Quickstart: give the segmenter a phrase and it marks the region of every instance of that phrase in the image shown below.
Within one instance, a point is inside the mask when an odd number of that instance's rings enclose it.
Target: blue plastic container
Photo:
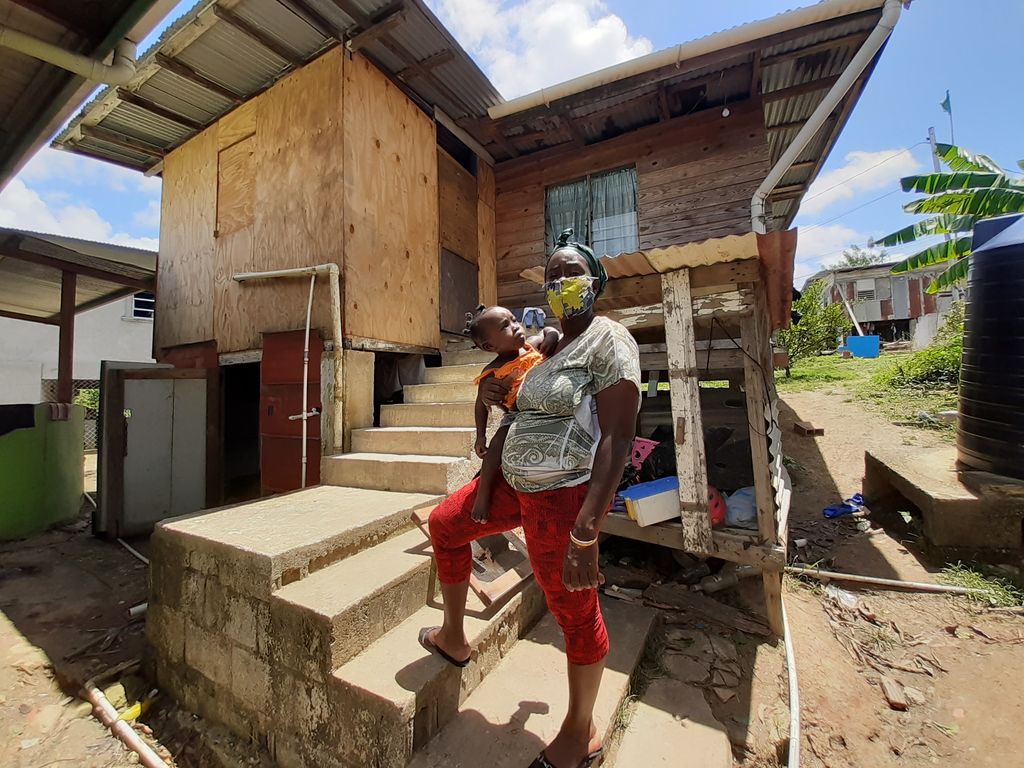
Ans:
[[[880,337],[876,335],[867,335],[863,336],[849,336],[847,339],[847,348],[854,357],[869,358],[877,358],[880,354]]]

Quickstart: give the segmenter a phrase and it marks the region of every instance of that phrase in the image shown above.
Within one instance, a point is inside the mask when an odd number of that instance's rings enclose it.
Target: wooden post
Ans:
[[[67,271],[62,271],[59,337],[57,402],[64,403],[71,403],[73,395],[73,369],[74,327],[75,319],[77,274]]]
[[[767,377],[773,376],[771,348],[763,295],[764,282],[753,284],[753,312],[741,321],[742,344],[744,351],[744,372],[747,412],[753,467],[759,537],[762,544],[773,545],[778,544],[778,533],[768,447],[766,410],[772,389]],[[784,634],[781,602],[782,572],[765,570],[762,575],[769,626],[779,638]]]
[[[689,268],[662,275],[663,300],[672,415],[675,428],[675,445],[679,486],[680,508],[684,548],[693,552],[712,552],[714,548],[708,510],[707,473],[699,392]]]

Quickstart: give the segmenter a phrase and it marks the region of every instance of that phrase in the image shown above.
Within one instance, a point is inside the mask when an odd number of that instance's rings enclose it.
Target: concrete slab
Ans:
[[[474,402],[453,404],[413,404],[385,405],[381,407],[380,424],[383,427],[418,426],[443,427],[474,427]]]
[[[186,566],[202,573],[220,573],[224,584],[246,594],[265,596],[289,580],[295,580],[410,528],[411,511],[438,503],[439,494],[416,494],[334,487],[325,485],[233,506],[204,511],[197,514],[166,521],[158,526],[152,540],[155,579],[163,567],[171,569],[170,577],[180,578],[180,570]]]
[[[474,364],[465,365],[452,365],[425,369],[424,380],[425,384],[436,384],[452,382],[465,382],[472,383],[480,373],[484,364]]]
[[[482,366],[494,359],[494,354],[473,348],[464,350],[442,351],[442,359],[444,366],[478,365]]]
[[[324,484],[391,491],[433,494],[449,494],[470,481],[479,469],[480,462],[476,457],[472,459],[447,456],[412,455],[379,453],[352,453],[335,456],[325,457],[322,462],[321,477]]]
[[[472,428],[450,427],[385,427],[371,429],[355,430],[352,434],[352,450],[357,453],[385,453],[405,455],[428,455],[466,457],[472,455],[476,431]]]
[[[321,680],[422,607],[433,595],[432,556],[429,544],[416,528],[279,589],[270,598],[271,624],[275,645],[273,652],[281,663],[293,670],[312,679]]]
[[[467,382],[449,382],[406,386],[403,391],[404,403],[455,403],[476,402],[478,387],[471,380]]]
[[[626,731],[614,753],[613,765],[628,768],[639,766],[646,768],[693,766],[703,768],[731,768],[733,764],[731,748],[725,727],[715,719],[701,689],[679,681],[662,678],[652,681],[638,703]]]
[[[532,579],[524,589],[497,611],[490,611],[470,592],[466,630],[473,652],[470,665],[460,670],[419,646],[418,637],[421,628],[441,625],[443,618],[440,602],[425,606],[373,644],[365,651],[334,672],[332,683],[332,700],[345,733],[338,743],[339,757],[355,765],[405,766],[415,750],[420,749],[457,714],[459,706],[533,625],[545,609],[543,594]]]
[[[1022,526],[1024,519],[1024,484],[997,476],[971,472],[959,473],[956,468],[956,448],[950,444],[926,448],[902,446],[890,449],[874,449],[865,453],[864,494],[869,504],[904,499],[919,510],[922,518],[925,543],[928,547],[938,550],[948,559],[1019,559],[1024,549]]]
[[[568,696],[562,635],[549,614],[512,651],[464,703],[456,717],[410,764],[413,768],[519,768],[530,763],[557,732],[566,710]],[[628,691],[630,677],[642,656],[656,614],[653,610],[608,599],[602,605],[611,640],[611,648],[595,712],[599,727],[607,736],[614,724],[617,712]]]

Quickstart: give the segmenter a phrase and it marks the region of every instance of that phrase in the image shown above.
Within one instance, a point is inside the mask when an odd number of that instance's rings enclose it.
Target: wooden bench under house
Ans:
[[[610,515],[603,529],[606,533],[761,568],[769,625],[778,636],[783,635],[781,597],[791,483],[783,464],[774,368],[785,366],[785,354],[775,350],[772,339],[775,331],[788,325],[791,308],[795,230],[764,235],[748,234],[603,258],[610,280],[597,306],[599,312],[625,324],[640,344],[642,370],[647,383],[640,415],[641,436],[655,423],[669,424],[674,435],[680,506],[680,519],[643,527],[622,515]],[[729,425],[744,428],[750,443],[749,465],[720,481],[727,490],[753,484],[757,510],[757,530],[711,528],[708,495],[709,469],[704,437],[707,430]],[[654,414],[648,403],[665,399],[657,384],[668,381],[669,413]],[[542,283],[542,268],[526,270],[522,277]],[[701,386],[702,382],[719,382],[713,387]]]

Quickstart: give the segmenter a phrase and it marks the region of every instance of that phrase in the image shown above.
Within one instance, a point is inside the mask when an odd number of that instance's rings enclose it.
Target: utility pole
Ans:
[[[937,173],[941,172],[941,169],[938,152],[936,135],[934,127],[929,127],[928,132],[928,136],[931,147],[931,150],[933,162],[934,172]]]

